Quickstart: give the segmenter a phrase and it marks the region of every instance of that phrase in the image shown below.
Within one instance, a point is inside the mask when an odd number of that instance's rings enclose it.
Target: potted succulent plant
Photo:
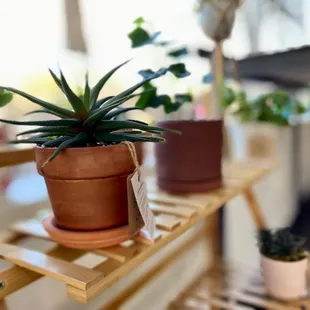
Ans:
[[[193,98],[192,94],[188,92],[169,96],[165,94],[160,94],[156,86],[152,82],[144,83],[144,90],[149,92],[143,94],[137,101],[135,106],[144,109],[154,108],[163,110],[166,116],[166,120],[158,121],[157,125],[164,128],[178,130],[182,132],[182,136],[172,135],[168,132],[163,134],[166,141],[165,145],[155,145],[156,169],[158,188],[171,192],[179,193],[198,192],[204,192],[208,190],[219,188],[222,184],[221,171],[222,149],[222,120],[218,119],[209,119],[199,120],[195,119],[194,106],[188,104],[193,102]],[[185,47],[172,48],[166,49],[170,42],[160,40],[159,32],[151,34],[143,27],[144,23],[144,19],[140,17],[135,20],[135,27],[128,35],[131,41],[132,48],[135,48],[151,44],[158,48],[163,48],[166,55],[169,60],[185,56],[189,50]],[[146,78],[150,75],[155,74],[151,71],[140,71],[139,74]],[[176,67],[181,67],[185,65],[177,63]],[[188,75],[183,69],[184,77]]]
[[[61,70],[60,77],[50,70],[50,74],[71,105],[72,109],[64,108],[37,98],[17,89],[9,87],[0,87],[4,91],[15,93],[42,107],[30,113],[42,113],[55,115],[58,119],[34,121],[17,121],[0,119],[0,122],[16,125],[36,126],[36,127],[19,133],[17,139],[9,143],[28,143],[36,145],[35,152],[38,172],[44,177],[53,209],[55,226],[65,231],[82,232],[103,231],[128,225],[127,186],[127,179],[135,170],[133,159],[127,145],[120,142],[161,142],[165,140],[159,135],[167,129],[147,125],[139,121],[129,120],[116,120],[117,115],[139,108],[135,107],[120,108],[121,104],[132,98],[144,93],[133,93],[145,84],[170,72],[177,76],[183,72],[177,71],[172,67],[162,68],[145,78],[140,82],[116,95],[103,98],[98,100],[99,93],[112,75],[127,62],[125,62],[105,74],[94,87],[90,88],[87,75],[83,96],[77,96],[69,86]]]
[[[261,266],[266,288],[269,294],[277,299],[290,300],[296,299],[304,296],[306,292],[307,282],[308,257],[307,253],[303,247],[305,240],[304,238],[293,235],[287,227],[275,230],[263,230],[258,232],[258,244],[261,255]]]

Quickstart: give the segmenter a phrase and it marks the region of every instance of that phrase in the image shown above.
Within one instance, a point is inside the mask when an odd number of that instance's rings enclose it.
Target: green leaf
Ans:
[[[57,86],[59,87],[62,92],[64,92],[61,81],[55,74],[51,69],[48,69],[50,73],[50,74],[52,77]]]
[[[38,109],[40,110],[35,110],[25,113],[24,116],[32,115],[33,114],[44,113],[56,116],[62,118],[64,118],[61,114],[54,112],[51,111],[46,109]]]
[[[193,101],[193,98],[191,94],[187,93],[183,94],[177,94],[174,96],[175,100],[182,103],[191,102]]]
[[[131,41],[131,47],[134,48],[140,47],[146,44],[150,43],[151,36],[150,36],[148,32],[139,26],[133,30],[133,31],[128,34],[128,36]]]
[[[51,140],[48,138],[41,138],[35,137],[31,137],[27,139],[13,140],[11,140],[6,143],[10,144],[36,144],[40,145]]]
[[[136,26],[141,26],[145,21],[143,17],[139,17],[134,20],[134,24],[138,25]]]
[[[135,105],[137,107],[143,109],[145,109],[151,106],[151,102],[156,99],[157,89],[156,87],[149,82],[148,82],[143,85],[143,89],[147,91],[148,92],[146,92],[140,96]]]
[[[84,105],[88,110],[90,103],[90,89],[88,79],[88,74],[86,74],[85,79],[84,95],[83,97]]]
[[[96,137],[99,141],[106,142],[120,142],[124,141],[137,142],[162,142],[166,141],[161,137],[155,136],[146,136],[134,134],[126,133],[96,133]]]
[[[5,92],[3,91],[0,95],[0,107],[4,107],[5,106],[12,101],[13,98],[13,94],[9,92]]]
[[[72,138],[70,136],[70,139],[65,141],[61,143],[57,149],[47,161],[48,162],[52,161],[58,154],[67,148],[73,145],[81,142],[87,140],[88,136],[86,133],[79,133],[78,135]]]
[[[17,136],[18,136],[35,133],[49,132],[53,132],[62,133],[62,134],[67,133],[71,130],[71,131],[74,130],[70,127],[64,126],[43,126],[38,128],[37,128],[21,132],[16,135]]]
[[[164,109],[165,113],[170,114],[168,113],[176,112],[182,105],[182,103],[180,102],[171,102],[170,104],[166,104],[164,107]]]
[[[108,96],[106,97],[101,99],[96,102],[94,106],[93,110],[95,110],[101,107],[103,104],[115,96]]]
[[[184,63],[177,63],[169,66],[168,71],[170,71],[174,76],[178,78],[182,78],[186,77],[190,75],[190,74],[189,70],[188,72]]]
[[[63,136],[56,138],[44,143],[43,146],[46,147],[56,147],[60,145],[62,143],[68,140],[72,139],[72,137],[68,136]]]
[[[30,95],[24,92],[14,88],[10,87],[4,87],[0,86],[1,89],[9,91],[17,94],[31,101],[32,102],[37,104],[51,111],[58,113],[63,116],[70,117],[75,117],[75,113],[74,112],[57,106],[53,104],[49,103],[37,98]]]
[[[122,98],[120,98],[117,100],[112,101],[115,97],[113,98],[109,104],[105,105],[99,109],[97,110],[86,119],[83,125],[86,127],[92,126],[96,124],[100,119],[104,117],[107,113],[116,108],[129,99],[134,97],[134,95],[133,95]]]
[[[87,116],[87,110],[82,101],[71,89],[68,84],[61,70],[60,71],[61,79],[61,83],[63,91],[74,110],[79,117],[84,117],[86,114]]]
[[[153,74],[154,76],[154,71],[150,69],[144,69],[146,70],[141,70],[137,73],[139,74],[145,79],[146,79],[152,76]]]
[[[109,120],[123,113],[124,113],[134,110],[142,110],[141,108],[137,107],[129,107],[127,108],[119,108],[114,111],[110,112],[107,114],[106,115],[103,119],[104,120]]]
[[[69,126],[78,125],[82,123],[79,120],[75,119],[62,119],[56,120],[36,121],[17,121],[0,119],[0,123],[1,122],[14,125],[20,125],[39,126]]]
[[[76,134],[72,134],[66,133],[65,134],[60,132],[43,132],[45,133],[38,134],[37,137],[48,137],[52,138],[55,137],[70,136],[76,136]]]
[[[209,74],[204,75],[202,79],[202,83],[207,84],[211,84],[213,80],[213,76],[212,73],[207,73]]]
[[[96,102],[98,98],[99,94],[101,90],[105,84],[115,72],[130,61],[131,60],[128,60],[126,61],[114,68],[110,71],[102,78],[99,81],[90,92],[90,109],[92,109]]]
[[[150,107],[155,108],[159,108],[157,107],[163,106],[165,110],[165,108],[166,106],[171,104],[171,98],[167,95],[159,95],[161,96],[157,96],[154,100],[150,102]]]
[[[153,126],[146,125],[139,122],[135,122],[126,120],[125,121],[111,120],[105,120],[100,122],[100,124],[97,128],[98,131],[102,131],[111,132],[116,130],[125,129],[138,129],[143,131],[157,133],[170,131],[169,129]]]
[[[108,104],[96,111],[87,118],[84,123],[85,126],[92,126],[108,113],[111,109],[118,107],[119,105],[132,98],[136,96],[137,95],[129,95],[131,94],[139,88],[148,82],[152,80],[160,77],[165,74],[166,74],[167,70],[166,68],[162,68],[155,72],[154,75],[138,83],[132,87],[122,92],[116,96],[113,97],[108,103]]]
[[[180,48],[174,49],[169,51],[168,54],[168,56],[176,58],[181,57],[187,55],[188,55],[188,51],[187,47],[182,47]]]

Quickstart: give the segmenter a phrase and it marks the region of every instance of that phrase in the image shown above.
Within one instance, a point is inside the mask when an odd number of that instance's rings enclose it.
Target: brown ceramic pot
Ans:
[[[166,191],[178,193],[186,193],[203,192],[221,187],[222,183],[221,173],[222,147],[222,120],[207,120],[193,121],[185,120],[183,121],[162,121],[157,124],[158,126],[181,131],[182,135],[170,133],[165,133],[164,136],[166,143],[156,144],[155,149],[156,163],[157,181],[159,188]]]
[[[62,152],[52,161],[45,165],[42,172],[41,167],[48,158],[54,151],[54,148],[44,148],[36,147],[35,152],[38,172],[44,176],[52,206],[55,217],[56,225],[61,228],[69,230],[84,231],[103,230],[128,225],[127,193],[127,178],[135,169],[134,164],[127,145],[123,144],[118,145],[80,148],[69,148]]]

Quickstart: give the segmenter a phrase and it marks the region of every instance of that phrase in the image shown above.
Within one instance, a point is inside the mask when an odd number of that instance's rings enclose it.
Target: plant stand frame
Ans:
[[[207,240],[212,256],[212,268],[217,265],[221,258],[219,226],[219,210],[230,200],[240,194],[244,195],[252,214],[257,227],[267,227],[260,210],[259,205],[252,190],[254,184],[270,171],[269,168],[244,164],[224,164],[223,172],[224,178],[223,188],[204,194],[177,196],[161,192],[151,186],[149,193],[150,206],[156,217],[157,235],[154,243],[139,236],[128,242],[114,247],[92,251],[98,255],[104,257],[104,261],[94,266],[84,267],[71,262],[88,252],[67,248],[56,244],[52,249],[45,253],[26,249],[17,245],[17,241],[31,237],[49,239],[49,237],[42,227],[39,219],[34,218],[14,224],[9,232],[5,232],[0,235],[0,257],[14,265],[0,272],[0,300],[5,300],[6,296],[28,285],[43,276],[53,278],[66,284],[68,296],[84,304],[102,293],[120,279],[139,267],[139,265],[154,255],[201,221],[205,221],[204,228],[197,231],[180,246],[160,261],[102,309],[117,309],[151,280],[162,273],[178,259],[182,253],[203,239]],[[148,180],[151,185],[153,180]]]

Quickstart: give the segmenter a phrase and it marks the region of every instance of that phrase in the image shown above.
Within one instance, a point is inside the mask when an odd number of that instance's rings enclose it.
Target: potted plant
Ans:
[[[133,93],[145,84],[170,72],[178,77],[182,72],[171,67],[163,68],[145,78],[140,82],[116,95],[103,98],[98,100],[99,93],[111,76],[128,62],[124,62],[107,73],[94,87],[90,88],[87,75],[83,94],[80,98],[71,89],[61,71],[59,77],[50,69],[50,74],[71,105],[72,109],[64,108],[37,98],[17,89],[9,87],[0,87],[3,90],[17,94],[39,105],[41,109],[32,111],[31,114],[42,113],[55,115],[58,119],[34,121],[17,121],[0,119],[0,122],[16,125],[38,126],[31,129],[18,133],[18,139],[9,143],[28,143],[36,145],[35,150],[37,170],[45,179],[54,214],[53,225],[64,232],[84,232],[107,231],[128,226],[127,179],[136,169],[129,146],[120,142],[164,142],[160,134],[168,129],[148,125],[139,121],[131,120],[116,120],[117,115],[139,108],[135,107],[120,108],[122,104],[128,100],[143,93]],[[81,234],[68,234],[68,239],[80,238]],[[114,244],[117,240],[110,240],[109,245]],[[87,242],[83,246],[88,247]],[[123,229],[126,233],[128,239],[127,231]]]
[[[144,93],[136,102],[136,107],[144,109],[162,109],[165,114],[165,120],[158,121],[157,125],[164,128],[178,130],[182,132],[182,136],[172,135],[168,132],[163,134],[166,141],[165,145],[155,145],[157,183],[160,188],[167,191],[176,193],[203,192],[221,187],[222,183],[221,171],[222,149],[222,119],[207,119],[199,120],[195,119],[194,104],[190,105],[193,101],[193,96],[190,92],[178,93],[172,96],[165,94],[160,94],[155,84],[149,82],[144,84],[144,90],[149,92]],[[155,32],[153,35],[143,28],[144,23],[144,19],[140,17],[135,20],[135,27],[128,35],[131,41],[131,46],[135,48],[151,44],[157,48],[163,48],[168,60],[179,58],[186,55],[189,50],[185,47],[179,47],[166,49],[170,42],[160,40],[160,32]],[[151,71],[140,71],[139,73],[145,78],[155,73]],[[183,70],[184,76],[189,75]],[[184,66],[179,63],[177,66]]]
[[[261,266],[266,288],[269,294],[274,298],[286,300],[293,300],[304,296],[306,292],[307,282],[308,257],[307,253],[303,247],[305,240],[304,238],[293,235],[288,228],[280,228],[282,229],[270,230],[263,230],[258,232],[258,244],[261,255]]]

